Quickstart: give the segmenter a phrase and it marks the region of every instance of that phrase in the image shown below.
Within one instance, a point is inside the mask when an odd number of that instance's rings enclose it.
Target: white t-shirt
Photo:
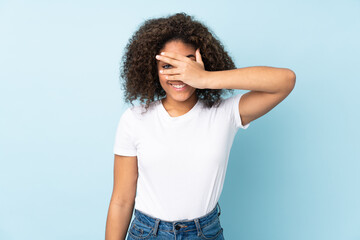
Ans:
[[[151,103],[147,113],[141,114],[145,108],[141,105],[130,106],[121,116],[117,129],[113,151],[116,155],[131,156],[137,156],[138,164],[138,171],[137,192],[135,200],[135,208],[155,218],[167,221],[190,220],[207,214],[216,206],[222,191],[229,155],[234,138],[239,128],[247,129],[250,124],[242,125],[238,107],[240,99],[243,94],[237,94],[221,101],[219,107],[205,108],[203,101],[199,99],[192,109],[183,115],[176,117],[171,117],[160,100]]]

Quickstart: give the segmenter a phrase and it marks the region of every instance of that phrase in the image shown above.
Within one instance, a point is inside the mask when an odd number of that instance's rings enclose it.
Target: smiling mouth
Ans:
[[[168,83],[176,90],[184,90],[185,89],[187,85],[185,84],[172,84]]]

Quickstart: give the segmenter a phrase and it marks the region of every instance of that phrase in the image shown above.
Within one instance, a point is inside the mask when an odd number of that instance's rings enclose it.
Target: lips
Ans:
[[[169,84],[174,85],[182,85],[186,83],[181,82],[168,82]]]

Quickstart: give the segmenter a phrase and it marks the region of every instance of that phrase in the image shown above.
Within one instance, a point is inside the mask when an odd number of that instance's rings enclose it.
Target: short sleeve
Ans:
[[[230,97],[224,100],[225,106],[224,106],[229,113],[228,113],[232,119],[232,121],[234,124],[236,129],[243,128],[241,129],[246,129],[249,127],[250,123],[250,121],[248,124],[244,125],[242,123],[239,110],[239,103],[241,98],[244,93],[240,93]]]
[[[137,154],[136,147],[134,141],[134,131],[131,130],[135,128],[133,128],[132,125],[134,122],[131,118],[132,113],[129,107],[122,115],[119,121],[116,132],[114,145],[113,148],[113,153],[118,155],[129,156],[136,156]]]

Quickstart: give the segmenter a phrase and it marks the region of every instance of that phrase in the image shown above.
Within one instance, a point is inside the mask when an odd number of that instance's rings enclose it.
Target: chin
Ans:
[[[175,94],[177,93],[173,94],[174,93],[168,94],[167,92],[167,96],[168,96],[177,101],[183,102],[186,101],[191,98],[194,93],[195,95],[195,91],[191,93]]]
[[[183,96],[175,95],[175,96],[170,94],[168,95],[166,95],[177,101],[182,102],[187,100],[191,97],[189,96]]]

